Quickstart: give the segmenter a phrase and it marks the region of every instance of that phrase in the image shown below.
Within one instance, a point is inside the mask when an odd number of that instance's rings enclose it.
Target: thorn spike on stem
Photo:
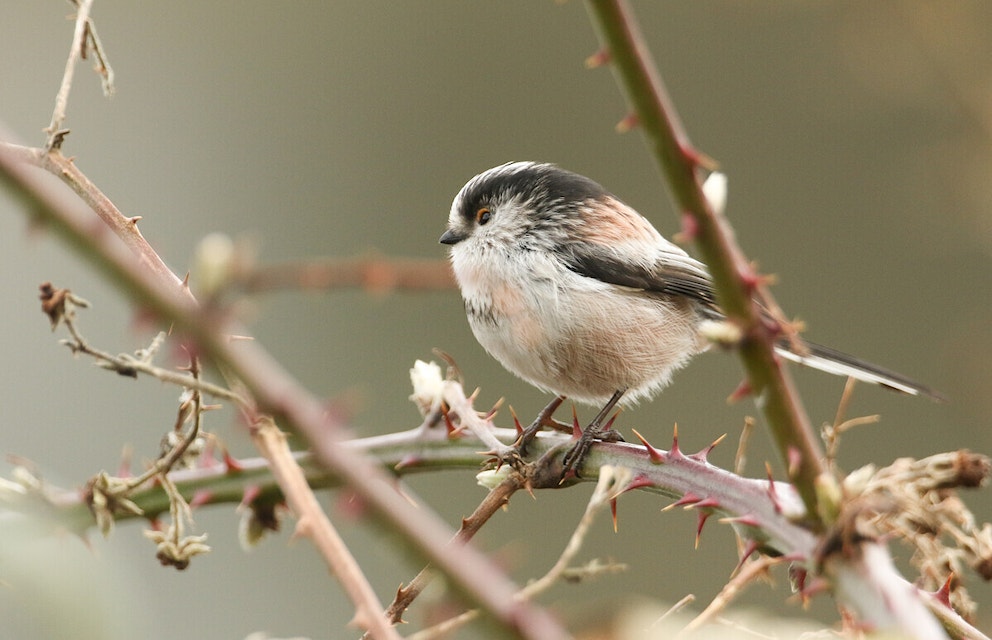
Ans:
[[[197,489],[194,493],[188,503],[190,508],[194,508],[208,504],[213,500],[214,492],[208,489]]]
[[[787,450],[788,468],[787,472],[790,479],[796,478],[802,465],[802,454],[795,446],[789,446]]]
[[[610,499],[610,504],[612,519],[614,533],[618,532],[617,504],[617,498]]]
[[[572,425],[573,429],[572,438],[578,440],[582,435],[582,430],[578,420],[576,407],[573,404],[572,408],[573,418],[573,423]]]
[[[750,384],[749,380],[745,379],[731,392],[726,401],[729,404],[734,404],[752,395],[753,390]]]
[[[726,438],[727,434],[725,433],[716,439],[708,446],[697,453],[690,456],[689,457],[700,462],[708,462],[708,454]]]
[[[701,501],[703,499],[691,492],[687,492],[679,499],[663,508],[662,511],[667,511],[681,506],[682,507],[691,506]]]
[[[681,230],[674,235],[673,240],[678,244],[689,244],[697,238],[699,233],[699,224],[697,218],[688,211],[683,211],[681,215]]]
[[[678,426],[676,422],[673,431],[673,439],[671,448],[669,452],[669,456],[673,458],[683,458],[685,457],[682,453],[679,447],[678,440]]]
[[[780,500],[778,496],[774,481],[770,464],[767,462],[765,463],[768,480],[768,488],[767,493],[777,514],[782,514],[782,508]]]
[[[410,454],[405,456],[400,460],[396,464],[393,469],[398,471],[406,468],[416,466],[420,461],[420,457]]]
[[[639,118],[636,113],[631,113],[626,116],[615,125],[616,132],[622,134],[627,133],[639,125]]]
[[[619,409],[613,416],[609,418],[605,425],[602,427],[602,431],[605,432],[612,430],[613,425],[616,420],[620,414]]]
[[[243,467],[237,459],[232,456],[225,446],[223,449],[223,462],[228,473],[238,473],[243,471]]]
[[[646,487],[653,487],[657,484],[647,476],[639,475],[626,484],[617,494],[618,495],[633,490]]]
[[[739,525],[757,528],[760,528],[761,522],[758,518],[750,514],[724,517],[719,520],[719,522],[724,524]]]
[[[453,438],[458,431],[451,418],[448,406],[442,403],[440,410],[445,423],[448,437]]]
[[[754,292],[761,286],[764,284],[764,278],[755,270],[753,265],[749,263],[745,266],[740,267],[738,270],[738,275],[741,282],[749,291]]]
[[[740,559],[737,565],[731,574],[731,577],[735,576],[740,570],[753,553],[757,551],[760,545],[753,539],[748,539],[741,553]]]
[[[945,606],[952,610],[953,608],[950,599],[952,581],[954,580],[955,575],[952,571],[943,584],[934,594],[935,598]]]
[[[593,69],[601,67],[610,62],[611,58],[611,54],[609,50],[606,49],[602,49],[585,58],[584,64],[587,69]]]
[[[261,494],[261,489],[256,485],[252,484],[245,487],[242,498],[241,504],[245,506],[250,506]]]
[[[518,437],[523,434],[524,430],[511,404],[508,408],[511,415],[513,419],[515,430]]]
[[[641,442],[648,454],[650,461],[654,464],[663,464],[665,461],[664,453],[654,447],[636,430],[632,430],[635,435]]]
[[[694,544],[695,549],[699,549],[699,543],[703,527],[708,519],[712,514],[712,512],[703,511],[699,511],[697,515],[697,526]]]
[[[505,401],[505,397],[500,397],[494,404],[490,410],[483,417],[484,420],[492,420],[497,414],[499,409]]]

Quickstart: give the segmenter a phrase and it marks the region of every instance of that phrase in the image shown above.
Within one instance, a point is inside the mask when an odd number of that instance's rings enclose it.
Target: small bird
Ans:
[[[513,161],[480,173],[464,185],[452,202],[447,227],[439,242],[450,246],[450,256],[471,329],[481,345],[509,371],[542,390],[583,403],[604,407],[565,458],[565,469],[577,471],[593,439],[601,435],[602,422],[622,398],[626,404],[650,397],[669,384],[673,373],[710,344],[699,332],[705,322],[723,320],[707,267],[661,236],[648,220],[592,180],[552,164]],[[814,343],[783,340],[776,349],[783,357],[833,374],[849,376],[910,394],[940,398],[936,392],[904,376]]]

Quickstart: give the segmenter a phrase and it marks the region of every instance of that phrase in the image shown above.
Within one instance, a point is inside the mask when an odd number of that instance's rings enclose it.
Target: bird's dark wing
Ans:
[[[638,261],[631,253],[619,248],[593,243],[575,243],[564,251],[566,265],[574,272],[607,283],[664,295],[686,297],[699,303],[704,309],[717,312],[717,308],[711,278],[703,265],[673,246],[670,250],[656,250],[651,259]],[[645,255],[640,251],[636,251],[639,257]]]

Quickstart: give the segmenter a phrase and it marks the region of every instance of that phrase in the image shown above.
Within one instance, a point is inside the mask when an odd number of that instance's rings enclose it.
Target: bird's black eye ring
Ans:
[[[488,223],[492,218],[492,214],[491,210],[487,207],[482,207],[477,210],[476,215],[476,220],[479,225],[484,225]]]

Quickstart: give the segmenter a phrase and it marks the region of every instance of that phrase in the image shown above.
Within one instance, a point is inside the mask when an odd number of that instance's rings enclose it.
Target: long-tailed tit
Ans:
[[[515,162],[494,167],[470,179],[454,198],[441,243],[451,246],[451,259],[473,333],[482,346],[511,372],[541,389],[581,402],[604,407],[564,462],[567,469],[577,467],[605,417],[622,397],[631,402],[650,397],[668,384],[673,373],[710,344],[699,333],[702,324],[723,319],[706,266],[661,236],[646,219],[592,180],[550,164]],[[787,339],[777,347],[783,357],[828,372],[886,386],[910,394],[938,397],[932,390],[901,375],[825,347],[803,341],[801,352]]]

